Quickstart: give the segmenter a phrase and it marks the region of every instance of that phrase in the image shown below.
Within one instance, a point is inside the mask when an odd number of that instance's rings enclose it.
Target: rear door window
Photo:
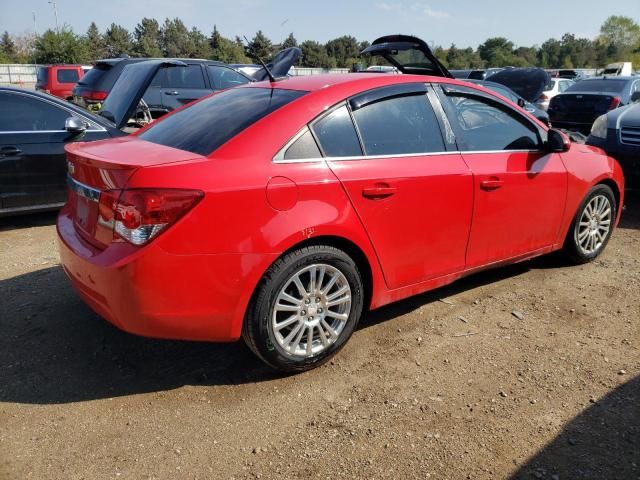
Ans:
[[[361,156],[362,152],[358,138],[349,112],[346,105],[342,105],[312,124],[312,129],[322,148],[324,155],[330,157],[340,157]]]
[[[232,69],[220,66],[208,65],[207,69],[209,77],[214,89],[219,90],[230,88],[248,83],[249,79]]]
[[[164,85],[165,88],[186,89],[204,89],[206,88],[201,65],[197,64],[195,65],[188,65],[183,68],[168,68],[166,69]]]
[[[72,115],[67,111],[48,102],[40,100],[31,96],[27,95],[12,93],[0,92],[0,111],[3,113],[0,116],[0,132],[55,131],[63,131],[65,127],[65,120]]]
[[[192,152],[201,155],[208,155],[229,140],[264,117],[307,93],[303,91],[263,88],[238,88],[224,91],[206,98],[155,123],[139,134],[140,139],[163,145]],[[172,68],[167,71],[185,70],[182,68]]]
[[[78,70],[72,69],[57,69],[57,81],[60,83],[77,83],[79,79],[79,75]]]
[[[306,126],[303,132],[285,151],[283,157],[284,160],[318,159],[322,157],[321,153],[309,129]]]
[[[384,155],[425,153],[446,151],[437,118],[425,94],[419,94],[390,98],[375,102],[358,109],[353,112],[354,119],[361,137],[366,155]]]

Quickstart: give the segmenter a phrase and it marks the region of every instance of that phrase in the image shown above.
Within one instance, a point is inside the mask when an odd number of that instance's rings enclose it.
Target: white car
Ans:
[[[570,79],[560,78],[552,78],[550,82],[549,86],[541,95],[535,103],[536,106],[541,109],[546,111],[548,109],[551,98],[552,98],[558,94],[563,92],[569,87],[576,82]]]

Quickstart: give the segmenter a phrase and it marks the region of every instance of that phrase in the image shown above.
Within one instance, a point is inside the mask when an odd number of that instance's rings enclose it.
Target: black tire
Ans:
[[[600,184],[591,188],[580,205],[570,227],[565,240],[563,250],[567,258],[574,264],[582,264],[590,262],[599,256],[605,248],[609,241],[613,232],[617,209],[616,199],[612,190],[608,185]],[[608,199],[611,209],[609,230],[601,244],[593,252],[585,252],[578,241],[579,225],[581,219],[585,213],[585,210],[592,200],[599,196],[603,196]]]
[[[345,344],[352,334],[362,315],[364,294],[361,275],[355,262],[344,252],[334,247],[322,245],[315,245],[298,249],[283,256],[270,267],[261,280],[252,298],[244,320],[242,335],[247,345],[260,359],[273,368],[287,372],[299,372],[311,369],[323,364],[336,354]],[[287,351],[277,342],[272,323],[272,317],[278,296],[294,275],[307,267],[318,264],[327,265],[336,269],[344,275],[350,289],[350,308],[347,320],[337,338],[320,352],[306,357],[296,356]],[[317,340],[313,337],[312,345]]]

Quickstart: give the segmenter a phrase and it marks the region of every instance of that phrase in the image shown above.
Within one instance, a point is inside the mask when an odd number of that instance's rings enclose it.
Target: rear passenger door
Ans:
[[[439,118],[434,109],[440,107],[430,87],[424,84],[407,84],[381,88],[363,93],[336,107],[310,126],[330,167],[342,183],[370,237],[381,264],[388,287],[394,289],[463,270],[465,266],[465,253],[471,221],[473,186],[472,175],[459,154],[448,135],[443,136]]]
[[[212,90],[208,82],[205,78],[203,65],[199,64],[189,64],[184,68],[165,68],[162,92],[162,102],[164,107],[169,111],[178,108],[211,92]]]

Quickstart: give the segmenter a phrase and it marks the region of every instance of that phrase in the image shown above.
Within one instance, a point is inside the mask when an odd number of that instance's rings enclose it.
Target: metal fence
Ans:
[[[329,69],[319,68],[303,67],[299,67],[293,66],[289,71],[289,75],[296,76],[305,76],[322,74],[331,73],[349,73],[350,70],[346,68],[339,68]]]
[[[36,73],[38,65],[34,64],[0,64],[0,85],[7,85],[33,88],[36,82]]]

